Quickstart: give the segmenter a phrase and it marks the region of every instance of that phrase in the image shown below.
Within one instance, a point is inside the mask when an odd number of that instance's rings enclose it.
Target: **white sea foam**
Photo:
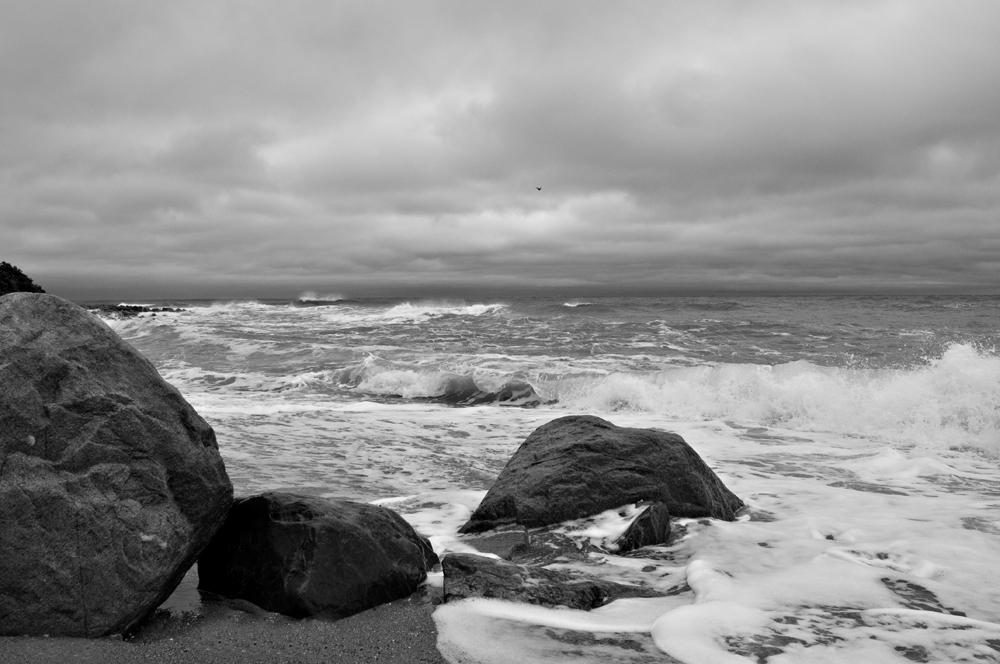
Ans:
[[[444,302],[423,302],[411,303],[407,302],[393,307],[385,311],[382,315],[386,319],[407,320],[417,320],[431,317],[448,315],[465,316],[479,316],[499,312],[506,308],[506,305],[498,303],[490,304],[475,304],[469,305]]]
[[[769,651],[768,662],[922,661],[996,661],[996,652],[984,644],[1000,637],[1000,588],[982,585],[1000,561],[1000,506],[991,495],[1000,488],[1000,473],[994,465],[952,451],[893,450],[861,438],[822,434],[810,441],[788,430],[732,427],[720,422],[676,422],[669,425],[683,435],[750,507],[750,516],[731,523],[708,520],[680,520],[688,535],[669,547],[652,547],[643,567],[636,564],[619,571],[605,559],[594,561],[593,574],[634,583],[645,572],[653,588],[662,574],[669,575],[671,586],[685,579],[691,590],[640,610],[638,600],[617,601],[592,613],[505,604],[484,600],[444,605],[435,613],[441,651],[449,661],[485,664],[500,661],[496,652],[515,653],[518,662],[653,661],[660,651],[686,663],[755,661],[752,652]],[[664,425],[654,415],[626,412],[613,419],[621,425]],[[606,621],[600,613],[618,605],[620,619]],[[562,630],[571,635],[578,647],[567,650]],[[604,531],[582,533],[603,541]],[[663,567],[664,555],[674,562]]]
[[[637,505],[624,505],[617,508],[605,511],[587,518],[571,521],[564,524],[555,531],[573,538],[587,539],[591,545],[602,547],[610,551],[617,550],[616,540],[618,540],[631,523],[645,510]]]
[[[366,373],[365,378],[358,383],[357,388],[362,391],[374,394],[397,395],[407,398],[432,397],[443,394],[448,374],[436,371],[429,372],[410,369],[386,369],[372,370]]]
[[[215,301],[205,304],[200,304],[191,305],[192,310],[205,310],[212,315],[216,315],[227,313],[264,312],[273,309],[273,305],[266,304],[257,300],[228,300],[226,301]]]

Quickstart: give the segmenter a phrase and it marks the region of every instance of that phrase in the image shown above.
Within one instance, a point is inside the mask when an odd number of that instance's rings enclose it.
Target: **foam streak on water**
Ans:
[[[311,296],[300,302],[154,303],[188,310],[109,322],[152,361],[214,427],[237,494],[283,489],[383,503],[399,511],[442,552],[472,550],[457,532],[517,447],[534,428],[563,414],[593,413],[622,426],[653,427],[680,433],[749,507],[739,521],[681,520],[676,541],[620,557],[610,550],[556,563],[557,567],[661,590],[664,598],[620,600],[587,613],[481,600],[445,604],[435,612],[441,652],[452,662],[912,662],[1000,662],[1000,359],[995,351],[1000,311],[996,298],[806,298],[615,300],[605,298],[463,302],[365,301]],[[458,409],[443,403],[471,386],[492,393],[519,380],[532,384],[542,405],[522,409],[500,400]],[[560,532],[590,547],[611,541],[624,525],[614,512],[562,526]]]

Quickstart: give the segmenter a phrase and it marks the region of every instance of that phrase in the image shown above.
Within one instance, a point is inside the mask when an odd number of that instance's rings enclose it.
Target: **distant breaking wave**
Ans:
[[[322,306],[339,303],[345,299],[341,294],[328,294],[320,295],[313,291],[307,291],[300,294],[292,303],[295,306]]]
[[[430,317],[451,315],[456,316],[481,316],[499,312],[507,308],[507,305],[498,303],[494,304],[475,304],[471,305],[431,302],[413,304],[408,302],[391,307],[381,315],[386,318],[403,319],[417,319]]]
[[[343,295],[339,294],[326,294],[320,295],[313,291],[305,291],[299,295],[297,299],[301,301],[336,301],[345,299]]]

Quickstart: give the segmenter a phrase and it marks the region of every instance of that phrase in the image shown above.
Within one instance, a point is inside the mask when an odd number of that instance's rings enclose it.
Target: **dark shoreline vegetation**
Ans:
[[[0,262],[0,296],[10,293],[19,292],[45,293],[44,289],[35,283],[17,267],[5,261]]]

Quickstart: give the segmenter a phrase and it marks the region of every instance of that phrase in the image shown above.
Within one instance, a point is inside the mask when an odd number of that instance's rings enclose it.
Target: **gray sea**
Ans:
[[[588,412],[621,425],[663,429],[680,433],[750,508],[736,523],[682,520],[676,541],[620,557],[607,546],[627,524],[617,511],[561,526],[564,533],[594,547],[586,557],[558,562],[555,566],[672,592],[660,599],[622,599],[589,613],[480,600],[444,604],[436,610],[440,651],[452,662],[913,662],[1000,661],[1000,296],[732,296],[649,298],[488,298],[476,300],[355,299],[307,292],[292,300],[127,302],[183,310],[121,318],[103,314],[109,325],[145,355],[213,426],[238,496],[274,488],[378,502],[398,510],[443,553],[470,549],[456,533],[514,451],[534,428],[559,416]]]

